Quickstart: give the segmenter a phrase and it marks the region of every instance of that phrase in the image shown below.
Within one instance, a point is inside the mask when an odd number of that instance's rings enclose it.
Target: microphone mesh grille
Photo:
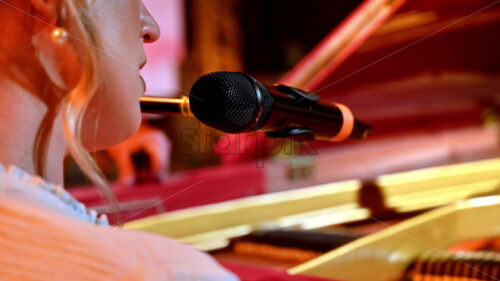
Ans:
[[[242,131],[255,117],[257,106],[257,96],[254,85],[243,73],[221,72],[214,72],[201,77],[193,86],[190,93],[190,106],[193,113],[199,120],[209,126],[228,133],[233,133]],[[272,102],[272,98],[266,89],[262,91],[263,99],[264,113],[258,124],[257,128],[261,127],[269,118],[271,112]]]

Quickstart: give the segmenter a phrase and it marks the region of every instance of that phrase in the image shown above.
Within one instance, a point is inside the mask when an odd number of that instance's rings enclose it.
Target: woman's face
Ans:
[[[123,141],[134,134],[140,126],[141,118],[139,99],[145,91],[145,84],[140,74],[140,69],[146,64],[146,58],[142,44],[156,41],[160,34],[159,27],[147,10],[141,0],[96,0],[92,5],[92,10],[97,31],[101,39],[102,50],[98,50],[101,59],[99,63],[101,67],[100,72],[102,76],[103,86],[91,103],[88,112],[84,118],[83,124],[82,141],[85,147],[91,150],[103,149]]]

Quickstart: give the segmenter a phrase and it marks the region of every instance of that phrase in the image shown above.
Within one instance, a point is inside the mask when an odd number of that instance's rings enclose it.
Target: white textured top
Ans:
[[[0,194],[4,195],[8,197],[22,201],[30,205],[53,210],[71,217],[76,218],[92,223],[105,226],[109,225],[106,215],[97,216],[97,212],[91,209],[87,209],[84,205],[75,199],[60,185],[56,185],[48,183],[42,178],[33,176],[26,172],[12,165],[7,169],[0,163]]]
[[[73,198],[61,187],[49,184],[37,177],[32,176],[16,168],[12,167],[6,170],[0,164],[0,280],[165,280],[232,281],[238,279],[223,269],[209,256],[190,247],[165,237],[134,231],[128,231],[98,225],[107,225],[107,221],[104,217],[96,218],[95,212],[86,210],[84,206]]]

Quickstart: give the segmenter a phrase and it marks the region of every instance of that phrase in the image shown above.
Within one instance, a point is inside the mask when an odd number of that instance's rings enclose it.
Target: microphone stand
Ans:
[[[190,109],[189,103],[189,99],[186,95],[181,98],[173,98],[151,97],[147,97],[145,96],[140,98],[140,102],[141,110],[144,113],[179,116],[194,117],[194,116]]]

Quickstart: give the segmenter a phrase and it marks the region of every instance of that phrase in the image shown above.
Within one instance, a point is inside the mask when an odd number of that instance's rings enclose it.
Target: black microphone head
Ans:
[[[266,123],[271,114],[273,99],[266,88],[261,84],[248,75],[242,73],[226,72],[213,72],[205,75],[196,81],[191,90],[190,95],[190,107],[193,114],[202,122],[209,126],[222,131],[230,133],[242,132],[259,129]],[[257,90],[258,84],[262,98],[259,102]],[[257,124],[253,124],[257,115],[261,114]]]

